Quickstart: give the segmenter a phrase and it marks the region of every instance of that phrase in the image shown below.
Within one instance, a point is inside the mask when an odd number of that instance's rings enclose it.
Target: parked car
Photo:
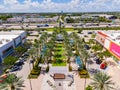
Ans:
[[[92,32],[88,32],[88,34],[92,34]]]
[[[47,27],[50,25],[46,24],[43,26]]]
[[[8,71],[11,72],[17,71],[22,69],[22,66],[14,66]]]
[[[28,56],[30,55],[26,52],[25,54],[24,52],[24,56]]]
[[[0,83],[3,83],[3,79],[1,77],[0,79]]]
[[[96,64],[101,64],[103,62],[99,59],[94,60],[96,61]]]
[[[35,60],[30,60],[30,63],[33,63],[34,61]]]
[[[23,62],[18,62],[13,65],[15,66],[21,66],[25,63]]]
[[[101,69],[106,69],[107,65],[106,63],[101,63],[100,66]]]
[[[85,49],[89,50],[90,48],[86,43],[84,46]]]
[[[97,57],[93,57],[95,58],[93,60],[95,61],[100,58]]]
[[[19,60],[19,62],[25,62],[26,60],[27,59],[23,59]]]

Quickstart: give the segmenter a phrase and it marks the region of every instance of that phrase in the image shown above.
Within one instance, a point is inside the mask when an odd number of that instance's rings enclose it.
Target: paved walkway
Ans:
[[[58,73],[62,73],[67,74],[68,72],[68,65],[66,66],[52,66],[51,64],[49,65],[50,67],[49,73],[51,74]]]
[[[77,74],[79,73],[74,73],[73,76],[74,74],[74,78],[76,89],[77,90],[86,90],[84,89],[88,84],[89,86],[90,80],[91,79],[85,79],[87,80],[80,78],[81,77]],[[86,85],[85,86],[85,84],[86,84]]]
[[[53,78],[52,77],[51,78],[49,74],[45,74],[45,75],[42,82],[41,87],[41,89],[39,90],[54,90],[55,87],[49,86],[49,84],[47,82],[48,79],[54,86],[55,84],[55,82]]]
[[[88,65],[89,70],[91,68],[97,69],[101,71],[106,73],[112,77],[111,80],[116,84],[114,86],[115,90],[120,90],[120,79],[119,81],[120,75],[120,65],[119,67],[116,63],[115,66],[113,65],[108,65],[108,67],[104,70],[100,69],[100,66],[94,62],[94,64],[90,65]],[[87,86],[91,83],[89,82],[93,82],[92,81],[91,79],[86,79],[86,85],[85,84],[85,79],[81,79],[79,75],[77,74],[79,73],[74,73],[73,76],[74,74],[74,79],[76,87],[76,90],[84,90],[84,86]],[[111,58],[108,58],[107,61],[111,61],[111,62],[115,63]],[[92,79],[93,76],[92,73],[91,75],[90,73]]]
[[[76,90],[75,83],[71,83],[73,84],[70,86],[67,85],[70,83],[71,79],[67,80],[69,79],[61,80],[55,80],[49,75],[51,74],[45,74],[45,76],[42,82],[41,90]],[[54,86],[50,86],[47,82],[48,79],[53,85]],[[59,86],[59,82],[61,85],[62,86]]]
[[[91,81],[91,79],[86,79],[86,85],[85,84],[85,79],[81,79],[77,72],[73,74],[73,72],[69,73],[71,72],[68,72],[68,66],[64,67],[50,67],[50,73],[46,74],[42,74],[37,78],[39,79],[30,79],[32,80],[27,79],[27,77],[30,71],[29,66],[28,62],[27,64],[26,62],[25,65],[24,64],[23,69],[17,72],[16,72],[18,76],[23,76],[23,78],[25,81],[24,83],[26,87],[22,88],[25,90],[31,90],[31,86],[32,86],[32,90],[84,90],[84,86],[86,86],[89,85]],[[113,65],[109,65],[105,70],[101,70],[99,65],[94,62],[94,64],[88,65],[87,65],[89,69],[92,68],[97,69],[104,72],[108,73],[112,78],[113,82],[115,83],[114,87],[117,88],[114,90],[120,90],[120,79],[119,81],[120,73],[120,68],[117,64]],[[53,73],[63,73],[67,75],[68,74],[72,74],[74,77],[74,82],[71,86],[70,88],[68,85],[68,83],[71,81],[69,80],[65,80],[61,83],[62,85],[63,86],[59,87],[58,88],[59,82],[55,82],[53,78],[49,75],[51,74],[55,74]],[[52,88],[47,82],[47,80],[50,80],[52,82],[53,86]],[[109,61],[110,60],[114,62],[114,61],[110,59],[106,59]],[[30,87],[30,83],[31,81],[31,85]],[[91,77],[93,76],[92,74]]]
[[[45,76],[41,74],[38,78],[39,79],[26,79],[24,83],[25,85],[26,86],[22,89],[26,90],[43,90],[45,89],[41,89],[42,81],[44,77]],[[31,81],[31,85],[30,83]],[[33,89],[31,89],[31,88],[32,88]]]
[[[24,86],[23,90],[43,90],[41,88],[43,77],[44,79],[44,75],[43,74],[39,74],[41,75],[36,79],[28,79],[28,76],[32,68],[32,64],[29,64],[28,62],[24,62],[26,63],[24,64],[22,70],[14,72],[15,74],[16,72],[17,76],[22,76],[22,78],[24,81],[25,88]]]

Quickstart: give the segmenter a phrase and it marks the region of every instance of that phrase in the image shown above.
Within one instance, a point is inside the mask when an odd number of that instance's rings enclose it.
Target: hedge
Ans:
[[[79,74],[81,78],[90,78],[90,77],[87,70],[83,69],[84,70],[81,70],[80,69]]]

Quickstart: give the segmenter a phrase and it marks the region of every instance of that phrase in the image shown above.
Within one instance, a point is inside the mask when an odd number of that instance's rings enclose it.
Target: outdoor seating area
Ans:
[[[74,81],[70,81],[68,85],[69,86],[71,86],[73,82]]]
[[[50,86],[54,86],[50,80],[47,80],[47,82]]]

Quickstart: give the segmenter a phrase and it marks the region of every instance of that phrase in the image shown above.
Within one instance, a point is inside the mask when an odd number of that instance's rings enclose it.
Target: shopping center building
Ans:
[[[95,39],[102,45],[113,55],[120,60],[120,31],[98,31],[96,35],[96,38]]]
[[[25,42],[26,38],[26,32],[25,31],[21,31],[17,30],[18,31],[13,30],[15,31],[1,31],[0,34],[0,64],[4,59],[4,58],[11,54],[14,50],[14,48],[18,47],[18,46],[23,44]]]

